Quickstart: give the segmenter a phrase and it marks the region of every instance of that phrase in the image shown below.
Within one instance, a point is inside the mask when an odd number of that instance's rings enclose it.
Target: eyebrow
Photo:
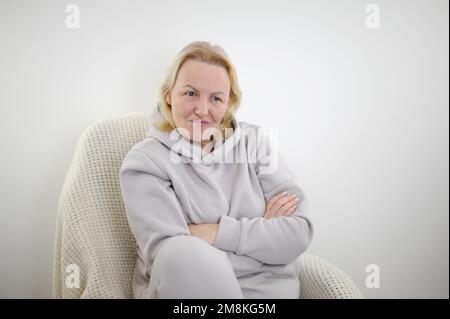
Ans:
[[[197,89],[190,85],[185,85],[181,87],[189,87],[198,92],[198,91]],[[219,91],[218,92],[214,92],[211,94],[220,94],[225,95],[223,92]]]

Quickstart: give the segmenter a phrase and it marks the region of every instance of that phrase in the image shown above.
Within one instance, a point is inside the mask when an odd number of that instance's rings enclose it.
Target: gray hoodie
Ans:
[[[261,134],[261,127],[241,121],[237,122],[234,116],[232,120],[233,132],[221,145],[216,145],[211,153],[192,143],[174,130],[171,135],[151,125],[146,138],[134,145],[124,159],[120,172],[120,184],[127,217],[138,246],[138,258],[133,286],[135,297],[148,285],[153,261],[164,242],[172,236],[191,235],[188,224],[219,223],[214,245],[227,253],[237,277],[267,271],[297,278],[293,263],[297,257],[307,250],[313,237],[313,226],[306,209],[306,200],[294,174],[287,166],[285,161],[278,153],[266,134]],[[296,210],[292,215],[267,219],[263,218],[267,201],[281,190],[299,197]],[[149,120],[162,119],[160,114],[156,109],[150,116]]]

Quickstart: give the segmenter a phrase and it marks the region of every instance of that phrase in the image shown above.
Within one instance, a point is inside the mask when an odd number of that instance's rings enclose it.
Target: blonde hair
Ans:
[[[226,128],[231,126],[232,116],[239,106],[242,94],[239,86],[235,69],[231,61],[223,48],[217,45],[204,41],[195,41],[187,45],[176,55],[174,60],[167,70],[165,77],[161,82],[157,92],[157,101],[156,106],[163,117],[163,121],[155,121],[153,124],[163,131],[171,131],[176,128],[172,115],[171,106],[167,103],[166,98],[171,92],[174,86],[179,71],[184,62],[191,60],[202,62],[224,67],[229,75],[230,83],[230,95],[228,101],[228,107],[218,128],[222,132],[222,136],[225,136],[224,132]]]

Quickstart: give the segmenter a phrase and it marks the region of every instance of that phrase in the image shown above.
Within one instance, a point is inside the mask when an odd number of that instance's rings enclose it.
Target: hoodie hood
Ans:
[[[210,165],[214,163],[223,163],[232,150],[233,150],[238,143],[242,135],[241,128],[233,114],[231,123],[233,128],[232,134],[226,138],[224,142],[214,141],[202,148],[200,144],[191,141],[179,133],[177,129],[167,132],[161,130],[154,125],[153,126],[153,121],[159,121],[164,119],[162,115],[156,107],[149,117],[151,122],[150,127],[147,133],[146,137],[155,139],[165,146],[172,152],[171,156],[177,155],[182,157],[184,162],[192,163],[192,162],[206,165]],[[213,147],[212,152],[207,151]]]

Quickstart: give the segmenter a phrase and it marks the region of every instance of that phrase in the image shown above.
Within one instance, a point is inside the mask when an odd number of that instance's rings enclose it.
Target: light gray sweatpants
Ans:
[[[202,239],[192,236],[176,236],[167,240],[161,248],[156,257],[152,267],[149,286],[141,293],[141,298],[182,299],[215,299],[219,298],[228,299],[257,298],[299,298],[300,289],[298,279],[288,278],[286,276],[272,277],[270,272],[259,273],[240,277],[236,277],[231,261],[225,252],[211,245]]]

